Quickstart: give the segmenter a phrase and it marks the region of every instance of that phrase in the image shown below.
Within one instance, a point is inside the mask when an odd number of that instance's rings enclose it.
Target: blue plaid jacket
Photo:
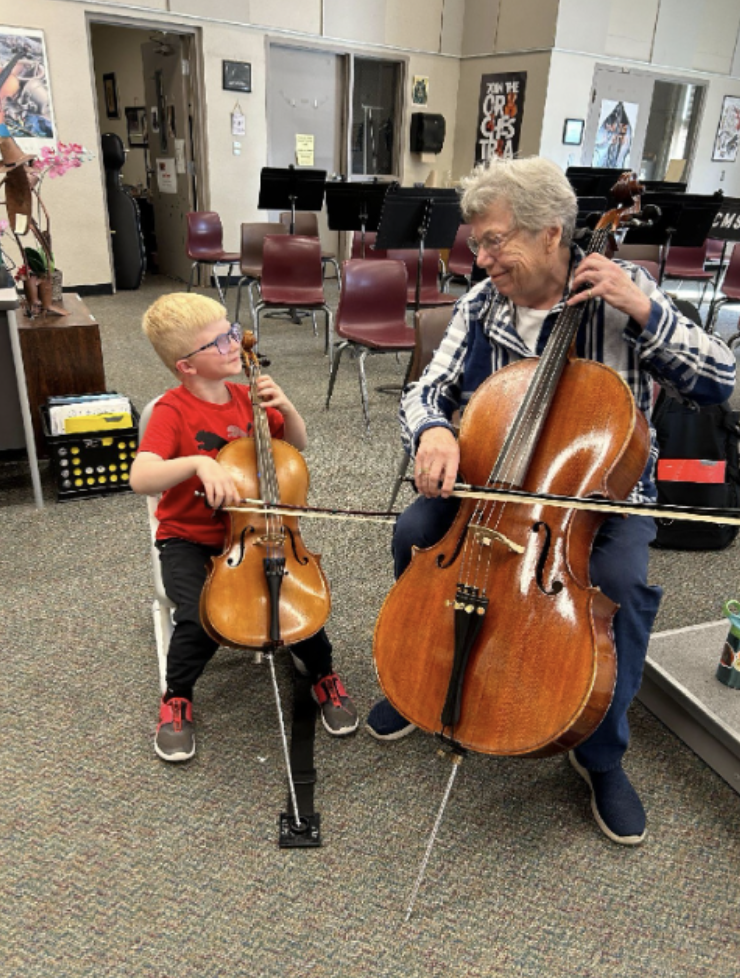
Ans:
[[[720,403],[731,397],[735,380],[735,357],[726,344],[681,315],[644,269],[630,263],[617,261],[651,300],[651,315],[644,329],[622,312],[597,299],[590,302],[576,338],[577,356],[606,364],[618,372],[630,387],[638,406],[650,422],[654,380],[661,384],[672,396],[697,405]],[[436,354],[419,381],[409,385],[402,398],[399,415],[405,449],[413,455],[420,435],[426,428],[441,425],[454,430],[450,420],[457,409],[462,411],[472,394],[489,375],[512,362],[541,354],[564,302],[558,303],[547,315],[534,353],[528,348],[515,329],[513,303],[498,293],[489,278],[468,292],[455,304],[450,325]],[[654,475],[658,452],[654,429],[651,424],[651,450],[648,465],[630,499],[643,503],[656,498]],[[582,250],[573,244],[573,260],[576,265],[585,257]]]

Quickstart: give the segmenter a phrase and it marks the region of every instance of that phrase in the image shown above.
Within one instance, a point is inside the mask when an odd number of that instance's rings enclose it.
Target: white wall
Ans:
[[[563,122],[565,118],[587,118],[591,105],[591,93],[594,71],[600,59],[590,56],[553,52],[539,152],[563,166],[580,164],[580,148],[562,145]],[[720,189],[728,196],[740,196],[740,155],[734,163],[711,161],[712,151],[724,95],[740,95],[740,79],[676,71],[671,74],[672,79],[694,84],[706,83],[707,90],[689,185],[689,192],[708,194]],[[633,64],[631,69],[642,72],[651,71],[645,64]],[[666,77],[666,72],[654,71],[656,77]],[[583,161],[584,166],[591,161]]]

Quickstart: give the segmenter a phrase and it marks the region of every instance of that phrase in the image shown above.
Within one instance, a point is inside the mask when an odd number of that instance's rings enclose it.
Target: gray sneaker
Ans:
[[[184,698],[174,697],[165,702],[163,698],[160,704],[160,718],[155,737],[155,751],[161,759],[170,762],[181,762],[191,759],[195,753],[195,742],[192,703]]]
[[[336,673],[330,673],[312,686],[312,696],[319,705],[323,724],[328,733],[334,736],[345,736],[356,731],[359,723],[358,714],[353,702],[347,694],[340,679]]]

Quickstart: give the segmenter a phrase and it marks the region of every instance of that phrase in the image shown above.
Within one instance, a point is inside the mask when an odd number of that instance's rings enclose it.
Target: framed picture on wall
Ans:
[[[0,69],[12,77],[6,77],[0,85],[4,120],[9,132],[25,153],[37,155],[44,146],[54,147],[57,138],[52,107],[52,94],[50,84],[50,75],[43,32],[34,29],[0,26]]]
[[[740,98],[735,96],[724,96],[722,108],[713,150],[712,161],[734,162],[737,156],[740,136]]]
[[[429,89],[429,78],[426,76],[414,76],[412,88],[412,102],[414,105],[425,106],[428,104]]]
[[[251,92],[251,64],[249,63],[230,61],[222,61],[223,70],[222,87],[225,90],[244,92]]]
[[[581,145],[583,137],[584,123],[583,119],[572,119],[566,118],[564,124],[562,142],[568,145]]]
[[[124,110],[127,126],[128,141],[130,146],[138,146],[142,147],[147,146],[148,142],[147,133],[147,113],[145,107],[126,107]]]
[[[105,100],[107,118],[120,118],[120,113],[118,96],[115,73],[103,74],[103,84]]]

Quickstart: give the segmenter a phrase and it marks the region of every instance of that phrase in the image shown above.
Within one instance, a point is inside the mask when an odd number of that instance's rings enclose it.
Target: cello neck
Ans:
[[[490,476],[489,483],[515,487],[522,487],[534,451],[548,415],[549,410],[584,314],[583,305],[569,306],[565,305],[558,316],[533,378]],[[611,234],[629,217],[640,211],[639,184],[625,173],[612,191],[620,205],[602,217],[593,233],[587,254],[604,254],[608,248]]]
[[[266,410],[262,404],[257,388],[257,380],[261,373],[259,363],[256,357],[251,357],[246,365],[247,373],[250,383],[250,395],[253,408],[255,445],[258,464],[258,473],[261,499],[272,506],[280,503],[280,495],[276,471],[271,435]]]

